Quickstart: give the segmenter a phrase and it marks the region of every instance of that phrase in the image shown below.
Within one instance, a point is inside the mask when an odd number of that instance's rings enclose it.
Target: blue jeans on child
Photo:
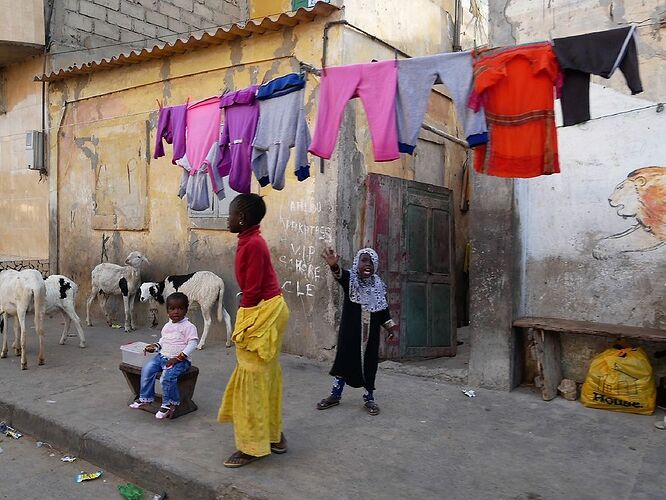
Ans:
[[[168,358],[158,353],[142,367],[141,373],[140,402],[153,402],[155,393],[155,383],[158,373],[162,370],[162,376],[160,380],[163,394],[162,406],[177,405],[180,403],[180,398],[177,381],[179,376],[188,370],[191,365],[189,360],[182,361],[174,365],[170,368],[166,369]]]

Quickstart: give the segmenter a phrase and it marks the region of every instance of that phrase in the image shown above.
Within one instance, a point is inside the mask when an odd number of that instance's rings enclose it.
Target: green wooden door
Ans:
[[[452,276],[452,247],[453,249],[451,214],[451,193],[445,189],[409,181],[405,191],[404,221],[403,225],[406,251],[402,273],[402,317],[405,345],[402,353],[403,357],[453,356],[456,351],[455,309]]]
[[[387,284],[392,317],[401,325],[401,333],[397,343],[390,344],[381,343],[380,356],[386,359],[422,357],[452,356],[456,355],[455,299],[453,277],[453,240],[452,195],[449,189],[382,175],[370,174],[366,181],[366,202],[364,216],[364,245],[373,246],[381,256],[380,274]]]

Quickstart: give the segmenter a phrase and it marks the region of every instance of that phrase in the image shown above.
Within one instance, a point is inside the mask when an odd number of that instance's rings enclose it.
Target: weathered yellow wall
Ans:
[[[156,160],[146,158],[146,143],[152,156],[157,115],[155,98],[169,105],[219,94],[226,88],[239,88],[298,69],[297,59],[317,64],[321,56],[321,23],[303,24],[296,28],[168,58],[54,83],[50,95],[50,112],[53,123],[59,123],[63,101],[69,101],[58,138],[53,133],[50,145],[52,158],[58,169],[59,219],[59,270],[81,285],[80,306],[90,289],[90,270],[101,260],[104,237],[107,260],[120,263],[131,250],[140,250],[150,258],[151,264],[143,273],[144,280],[162,280],[165,275],[210,270],[222,276],[228,285],[227,306],[234,312],[236,287],[233,266],[236,237],[226,231],[196,229],[188,218],[185,203],[177,197],[180,169],[170,163],[171,148],[167,146],[167,157]],[[328,352],[321,347],[334,345],[334,309],[328,284],[330,279],[318,255],[324,245],[333,243],[335,236],[334,222],[336,178],[319,174],[313,159],[312,178],[301,184],[289,173],[285,189],[279,193],[267,188],[261,190],[269,209],[263,228],[293,313],[285,350],[326,358]],[[121,211],[145,214],[145,230],[94,229],[95,204],[99,202],[95,187],[103,174],[115,186],[106,205],[116,205],[125,197],[133,199]],[[127,168],[131,162],[132,168],[145,171],[145,197],[130,197],[130,188],[142,189],[128,180]],[[314,128],[317,79],[311,77],[306,92],[308,123]],[[139,304],[136,317],[143,319],[146,311]],[[218,325],[213,337],[223,333]]]
[[[226,306],[234,312],[236,286],[232,267],[237,237],[223,230],[200,229],[188,218],[185,203],[176,196],[181,169],[170,164],[171,147],[167,147],[167,157],[151,160],[157,115],[155,99],[160,98],[166,106],[219,94],[226,88],[239,88],[298,69],[297,59],[319,66],[322,53],[322,34],[325,23],[337,17],[333,16],[284,30],[162,59],[74,78],[52,84],[50,95],[50,114],[53,125],[60,123],[64,101],[68,102],[59,134],[51,134],[50,150],[53,167],[57,167],[57,187],[59,199],[59,271],[74,278],[82,287],[79,300],[82,305],[90,288],[90,270],[103,258],[120,263],[131,250],[141,250],[152,262],[143,272],[143,280],[162,280],[164,276],[208,269],[222,276],[227,283]],[[349,166],[340,164],[335,156],[321,167],[320,159],[312,157],[312,178],[301,184],[289,173],[284,191],[261,189],[269,208],[263,227],[292,315],[284,350],[328,360],[336,341],[337,295],[331,277],[318,254],[324,246],[339,243],[340,224],[338,192],[339,173]],[[378,166],[368,159],[366,171],[380,171],[414,179],[413,158]],[[329,64],[344,64],[343,30],[337,27],[329,32]],[[310,76],[306,91],[307,120],[313,133],[318,102],[318,77]],[[430,174],[441,176],[444,185],[452,185],[455,169],[446,170],[445,165],[457,163],[446,144],[441,165],[430,165]],[[452,112],[449,101],[439,94],[433,103],[434,122],[445,129]],[[359,125],[356,146],[366,157],[371,144],[363,126]],[[375,43],[363,38],[354,41],[358,54],[370,58]],[[120,214],[113,220],[95,217],[100,211]],[[140,321],[147,311],[139,304],[136,315]],[[215,326],[212,337],[221,338],[221,326]],[[359,104],[353,104],[361,122],[363,111]]]
[[[0,25],[0,41],[7,41],[43,45],[45,41],[44,24],[44,15],[43,0],[22,0],[18,1],[12,0],[0,0],[0,11],[3,15],[3,21]]]
[[[398,1],[372,0],[344,0],[345,18],[351,23],[399,48],[411,56],[427,55],[451,50],[452,42],[449,34],[452,27],[452,16],[447,12],[452,12],[452,7],[446,8],[447,1],[420,0]]]
[[[22,63],[18,63],[3,69],[6,79],[5,92],[6,114],[0,114],[0,175],[2,179],[0,186],[0,213],[4,219],[0,227],[0,257],[19,257],[23,259],[48,259],[48,182],[39,182],[40,178],[39,172],[27,170],[25,143],[25,133],[30,130],[41,130],[41,84],[33,82],[34,75],[40,73],[42,68],[41,58],[34,58]]]
[[[291,0],[250,0],[249,4],[250,14],[250,18],[255,18],[273,15],[279,13],[291,11]]]

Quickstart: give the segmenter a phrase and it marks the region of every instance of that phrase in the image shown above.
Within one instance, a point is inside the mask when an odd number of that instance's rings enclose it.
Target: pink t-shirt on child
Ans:
[[[184,351],[189,342],[198,340],[198,335],[196,326],[191,323],[188,318],[186,318],[175,324],[171,320],[165,324],[161,332],[161,337],[159,341],[161,348],[160,353],[167,358],[173,357]]]

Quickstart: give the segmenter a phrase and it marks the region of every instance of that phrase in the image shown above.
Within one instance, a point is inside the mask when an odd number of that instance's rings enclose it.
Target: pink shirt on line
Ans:
[[[158,343],[161,345],[160,354],[168,358],[173,357],[184,351],[189,342],[193,341],[198,341],[198,335],[196,326],[191,323],[187,317],[177,323],[173,323],[171,320],[165,324],[161,332],[161,337]]]

